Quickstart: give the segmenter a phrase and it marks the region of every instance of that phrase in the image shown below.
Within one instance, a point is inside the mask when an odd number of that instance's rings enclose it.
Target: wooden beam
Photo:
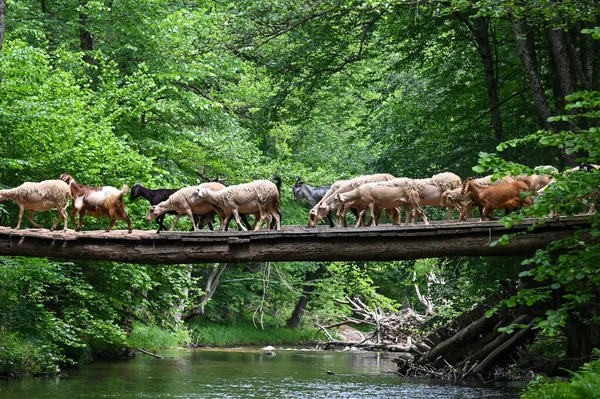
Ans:
[[[136,230],[131,234],[121,230],[115,231],[53,232],[43,229],[29,229],[17,230],[0,227],[0,256],[52,257],[68,260],[101,260],[148,264],[206,263],[226,262],[331,261],[357,260],[362,261],[384,261],[439,257],[444,256],[501,256],[530,255],[551,242],[571,235],[575,229],[589,227],[589,223],[585,217],[550,219],[530,233],[517,235],[508,245],[489,246],[490,243],[507,233],[523,233],[536,223],[536,219],[528,219],[508,230],[496,222],[481,222],[451,223],[435,222],[430,225],[404,226],[385,225],[374,227],[348,228],[330,228],[323,225],[313,229],[297,226],[285,226],[281,231],[265,230],[245,232],[214,232],[210,231],[190,232],[162,232],[156,235],[153,231]]]

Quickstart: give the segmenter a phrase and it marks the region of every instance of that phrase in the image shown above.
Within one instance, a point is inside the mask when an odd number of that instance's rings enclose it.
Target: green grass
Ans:
[[[0,377],[14,378],[26,375],[35,375],[47,373],[55,374],[59,372],[59,363],[64,360],[55,346],[46,344],[40,341],[22,336],[19,333],[10,331],[0,325]]]
[[[224,325],[205,323],[191,325],[192,333],[192,342],[197,345],[216,346],[251,345],[279,345],[284,344],[295,345],[309,343],[317,338],[317,330],[310,328],[299,329],[279,328],[270,328],[260,329],[251,324],[246,324]]]
[[[571,379],[567,381],[553,381],[546,378],[540,378],[530,384],[525,392],[520,399],[596,399],[600,398],[600,360],[596,360],[584,365],[578,372],[574,373]]]
[[[188,332],[182,329],[174,332],[162,329],[160,327],[153,325],[147,325],[136,323],[132,332],[129,337],[128,341],[129,347],[139,348],[153,352],[161,349],[182,347],[191,341]]]

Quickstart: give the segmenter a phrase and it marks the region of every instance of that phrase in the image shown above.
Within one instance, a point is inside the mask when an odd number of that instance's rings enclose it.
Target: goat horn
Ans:
[[[136,181],[137,182],[133,185],[140,185],[141,184],[141,180],[140,180]]]

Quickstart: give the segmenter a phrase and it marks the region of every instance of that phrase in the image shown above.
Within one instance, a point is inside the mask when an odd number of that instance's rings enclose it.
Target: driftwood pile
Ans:
[[[324,326],[316,324],[330,340],[321,344],[326,349],[330,349],[342,347],[346,348],[358,348],[366,350],[383,350],[391,352],[408,352],[412,350],[419,351],[418,347],[413,342],[414,333],[419,330],[427,318],[408,308],[404,309],[396,314],[386,314],[378,308],[371,310],[358,298],[352,298],[346,297],[345,301],[336,300],[341,304],[349,305],[356,317],[347,317],[340,322]],[[361,341],[335,340],[328,330],[349,324],[358,325],[369,325],[373,327],[374,331],[363,336]]]
[[[420,330],[426,318],[411,309],[403,309],[400,313],[384,316],[380,310],[371,311],[358,299],[346,298],[345,303],[351,306],[357,318],[348,318],[344,321],[327,326],[318,326],[329,337],[329,341],[321,344],[326,349],[346,347],[368,350],[383,350],[397,353],[397,357],[393,360],[398,365],[398,373],[407,376],[461,380],[478,380],[515,379],[514,375],[504,371],[502,366],[514,364],[520,359],[520,349],[523,344],[531,341],[535,333],[532,327],[536,316],[503,309],[488,318],[485,313],[490,306],[480,305],[458,317],[450,323],[436,329],[423,337],[415,338],[415,332]],[[337,327],[344,324],[371,324],[376,329],[359,342],[337,340],[328,332],[328,328]],[[507,327],[514,324],[521,326],[513,331],[499,332],[502,327]]]

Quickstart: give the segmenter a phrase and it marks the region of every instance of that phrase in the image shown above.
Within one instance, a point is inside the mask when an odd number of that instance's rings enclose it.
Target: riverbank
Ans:
[[[305,345],[315,341],[325,339],[324,335],[319,331],[313,328],[307,327],[298,329],[267,327],[263,328],[255,327],[252,323],[229,325],[225,325],[206,323],[197,323],[190,326],[191,342],[192,346],[204,346],[227,347],[237,345],[249,346],[252,345]]]

